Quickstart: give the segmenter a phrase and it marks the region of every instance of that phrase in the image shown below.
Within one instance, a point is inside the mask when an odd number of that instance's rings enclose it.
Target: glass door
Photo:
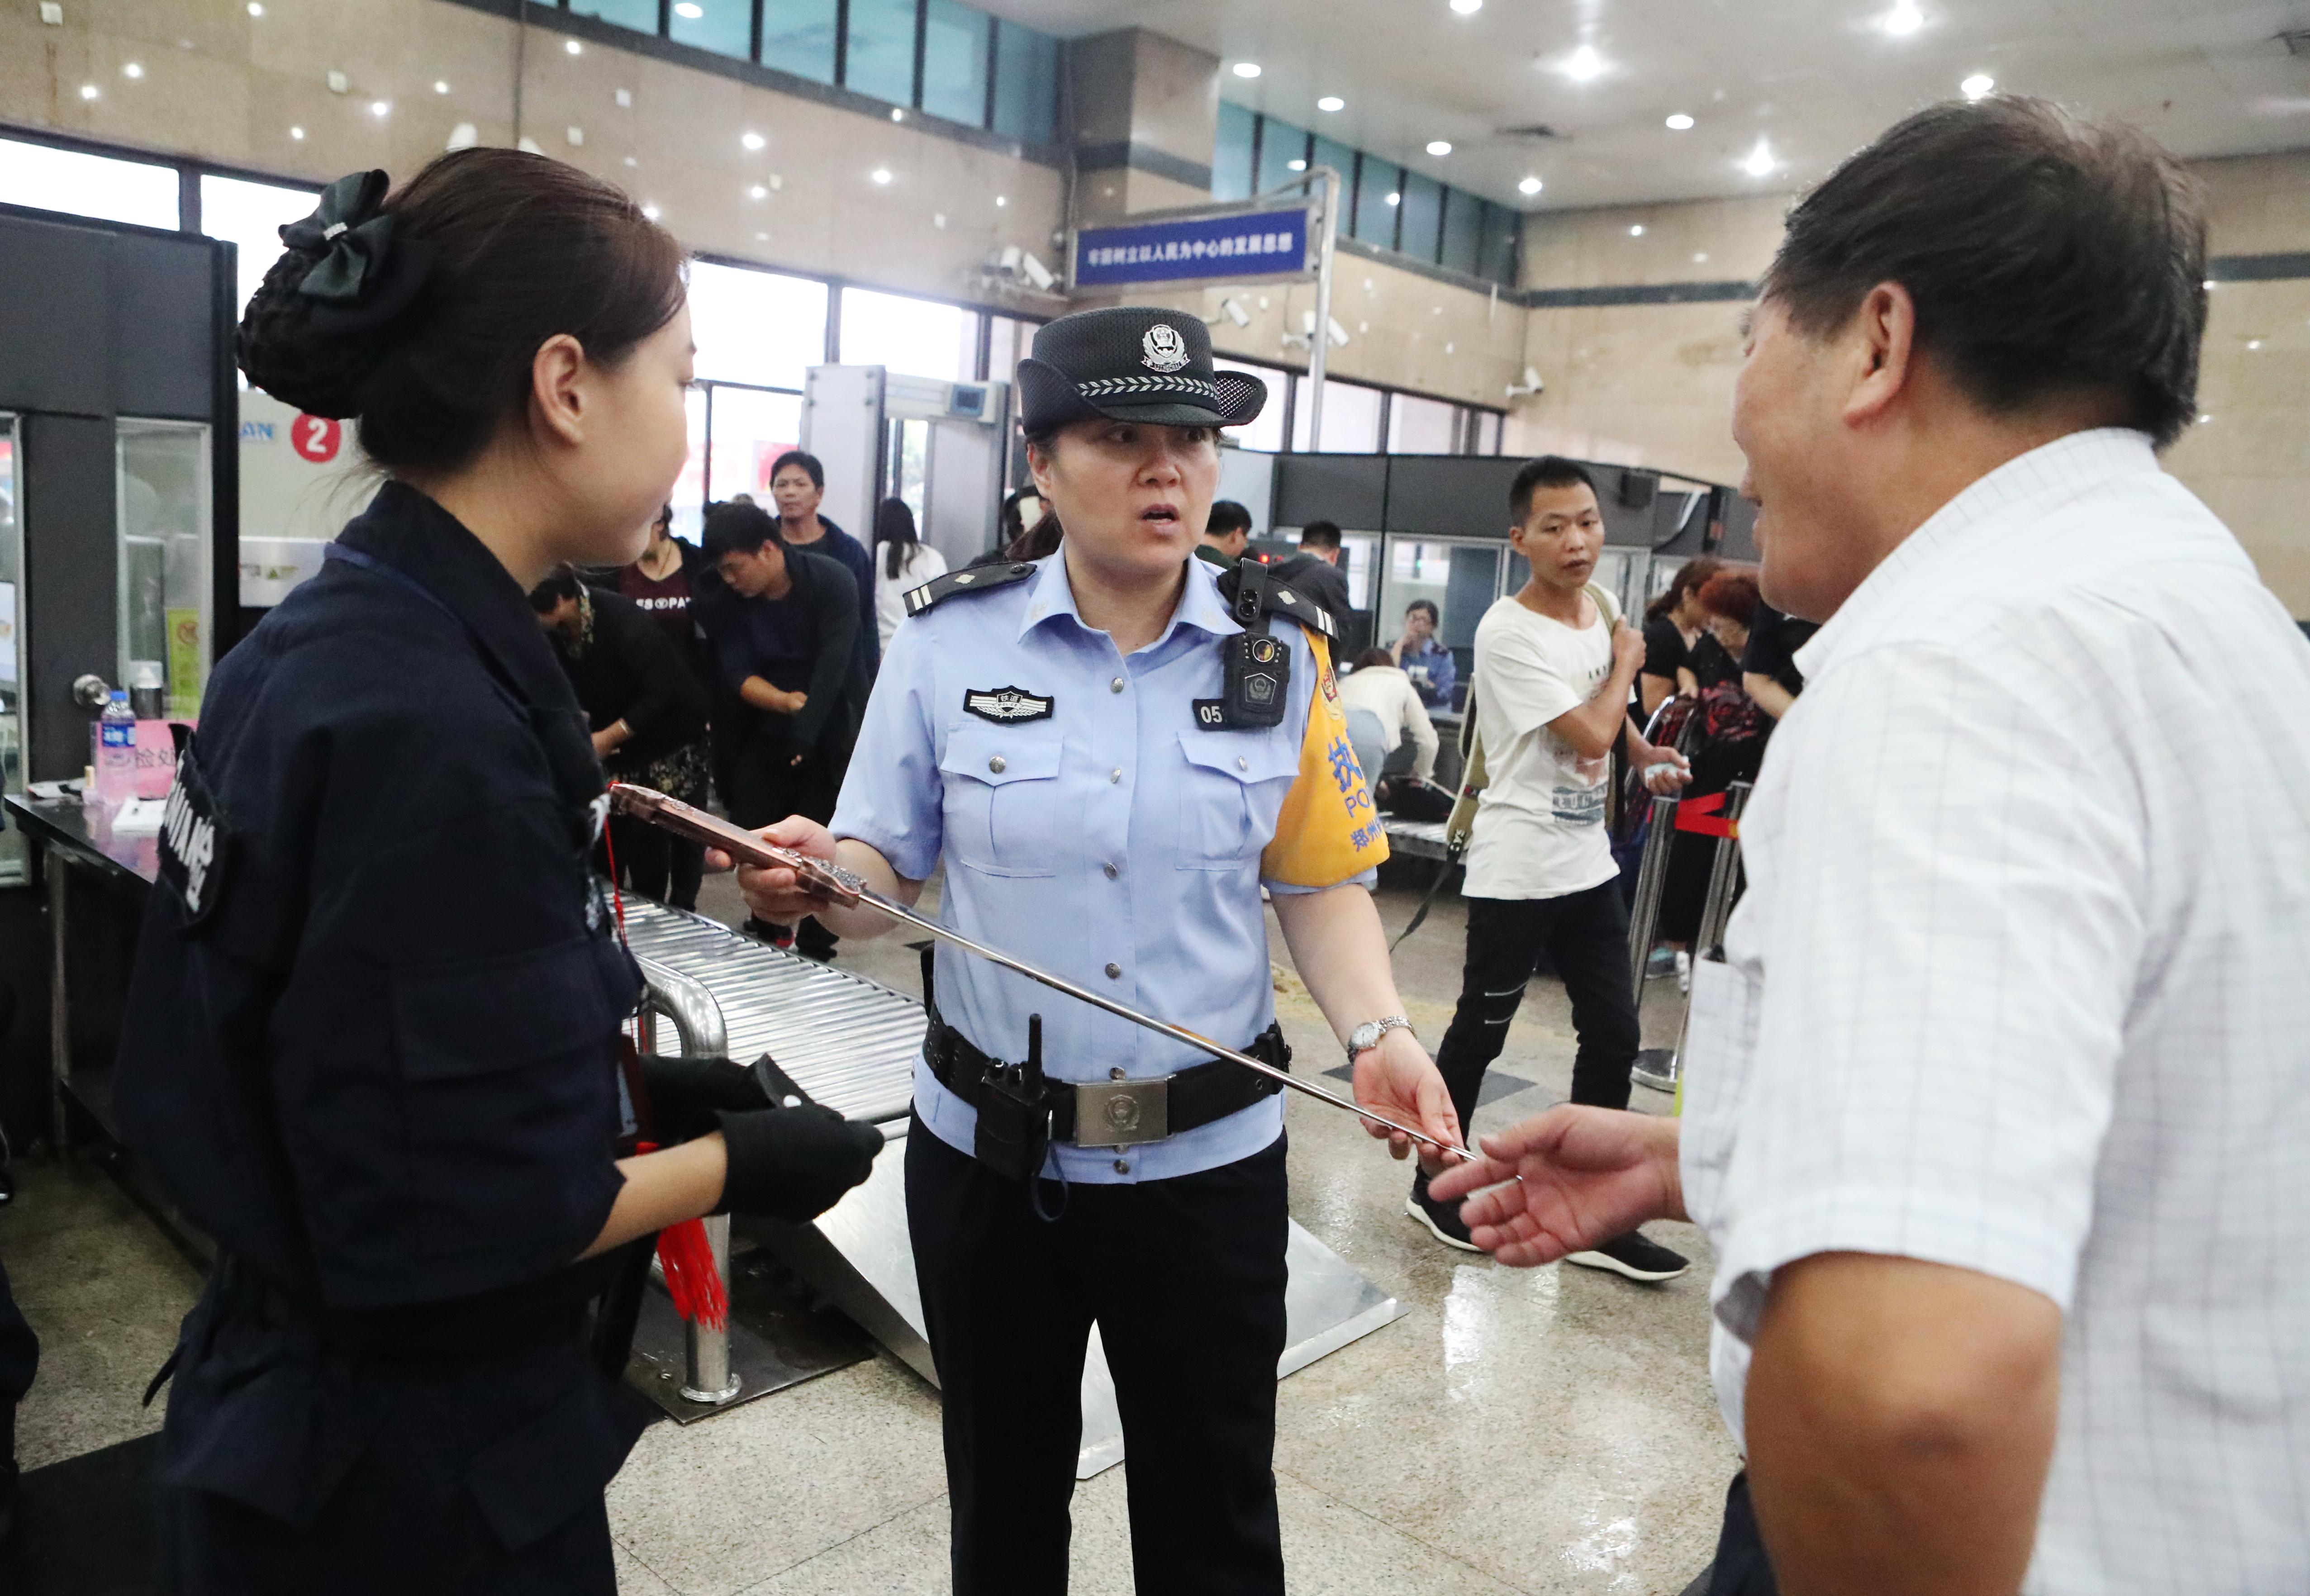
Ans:
[[[196,717],[211,660],[213,634],[210,428],[205,424],[121,418],[117,431],[118,554],[117,686],[131,683],[143,665],[157,670],[166,687],[168,712],[173,718]]]
[[[24,641],[21,621],[21,575],[22,553],[20,433],[17,416],[0,412],[0,787],[12,795],[24,791],[22,704],[22,687],[25,678]],[[30,880],[27,839],[20,828],[10,825],[0,837],[0,886],[26,885]]]
[[[1502,571],[1508,547],[1499,540],[1440,539],[1392,535],[1385,541],[1375,635],[1392,640],[1402,633],[1405,610],[1416,600],[1426,600],[1437,606],[1438,640],[1454,653],[1457,681],[1464,684],[1472,674],[1473,635],[1485,612],[1502,594]]]

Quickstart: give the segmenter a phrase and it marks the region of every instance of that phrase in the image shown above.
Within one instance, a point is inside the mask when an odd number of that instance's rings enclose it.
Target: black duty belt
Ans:
[[[1049,1140],[1100,1147],[1137,1145],[1162,1140],[1226,1118],[1281,1092],[1276,1082],[1217,1059],[1160,1078],[1129,1080],[1116,1068],[1106,1082],[1046,1081],[1043,1097],[1051,1113]],[[942,1019],[934,1002],[925,1001],[928,1023],[924,1043],[925,1059],[939,1083],[977,1110],[990,1071],[1012,1067],[983,1052]],[[1241,1050],[1279,1069],[1288,1070],[1291,1054],[1278,1024],[1273,1025]]]

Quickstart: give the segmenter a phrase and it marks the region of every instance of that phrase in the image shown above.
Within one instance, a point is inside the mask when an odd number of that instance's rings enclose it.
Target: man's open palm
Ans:
[[[1653,1219],[1685,1219],[1678,1168],[1678,1126],[1672,1119],[1566,1104],[1480,1141],[1484,1160],[1454,1168],[1430,1182],[1430,1197],[1447,1201],[1472,1193],[1460,1211],[1476,1245],[1513,1267],[1545,1264],[1623,1234]]]

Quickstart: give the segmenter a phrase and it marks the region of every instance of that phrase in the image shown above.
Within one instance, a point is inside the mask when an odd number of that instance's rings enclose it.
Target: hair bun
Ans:
[[[365,390],[384,358],[384,341],[372,331],[331,335],[315,325],[316,302],[298,291],[315,264],[312,255],[291,247],[278,257],[246,308],[235,338],[237,363],[251,385],[311,415],[344,420],[360,415]]]

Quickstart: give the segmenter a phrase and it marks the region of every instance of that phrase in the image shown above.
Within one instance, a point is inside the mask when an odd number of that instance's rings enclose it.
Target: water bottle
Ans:
[[[135,794],[136,767],[135,753],[136,720],[126,689],[113,689],[100,718],[98,759],[96,773],[98,803],[109,813],[116,812]]]

